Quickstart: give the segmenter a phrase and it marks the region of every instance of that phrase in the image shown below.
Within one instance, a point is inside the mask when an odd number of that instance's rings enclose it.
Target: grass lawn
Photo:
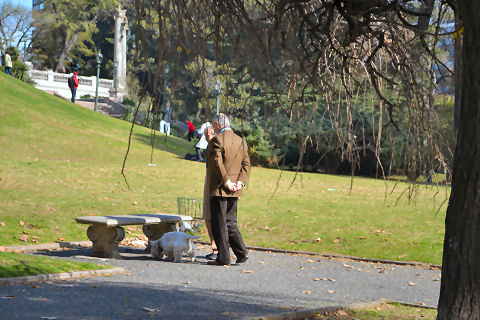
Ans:
[[[317,314],[311,319],[326,320],[368,320],[372,319],[383,320],[411,320],[415,319],[432,320],[436,319],[437,311],[434,309],[429,309],[406,306],[396,303],[390,303],[386,302],[379,305],[366,308],[359,308],[343,310],[342,309],[331,312],[322,312]]]
[[[86,263],[73,262],[65,260],[44,257],[25,254],[21,254],[9,252],[0,252],[0,278],[26,276],[40,274],[49,274],[60,273],[84,270],[96,270],[108,268],[108,267],[92,263]]]
[[[59,240],[86,240],[86,225],[79,225],[74,220],[75,216],[163,212],[177,213],[177,196],[202,197],[206,164],[182,160],[185,153],[194,151],[194,143],[174,137],[156,137],[153,149],[150,130],[139,126],[134,127],[131,146],[125,169],[129,190],[120,172],[126,151],[130,129],[130,123],[105,116],[44,93],[0,73],[0,237],[0,245],[50,243]],[[363,257],[414,261],[441,264],[446,203],[450,190],[443,187],[416,185],[356,177],[352,186],[350,177],[305,173],[295,177],[295,173],[254,167],[251,172],[248,188],[239,203],[239,224],[247,245],[351,255]]]

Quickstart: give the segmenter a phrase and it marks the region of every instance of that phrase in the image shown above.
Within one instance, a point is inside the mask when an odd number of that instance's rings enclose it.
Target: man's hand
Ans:
[[[243,182],[239,181],[237,181],[236,186],[235,184],[236,188],[235,192],[236,191],[240,190],[242,189],[244,185]]]
[[[238,191],[242,189],[244,185],[243,182],[239,181],[238,181],[235,183],[231,182],[230,178],[229,180],[226,181],[225,184],[228,189],[233,192]]]
[[[230,191],[234,191],[232,192],[236,191],[236,184],[234,184],[230,179],[226,181],[225,184],[228,190],[229,189]]]

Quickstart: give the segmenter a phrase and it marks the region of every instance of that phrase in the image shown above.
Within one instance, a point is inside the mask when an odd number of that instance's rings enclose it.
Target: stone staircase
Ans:
[[[125,111],[125,107],[117,99],[113,98],[99,98],[97,106],[97,112],[113,117],[118,118],[123,118]],[[95,103],[95,99],[76,99],[75,103],[81,106],[89,109],[94,111]]]

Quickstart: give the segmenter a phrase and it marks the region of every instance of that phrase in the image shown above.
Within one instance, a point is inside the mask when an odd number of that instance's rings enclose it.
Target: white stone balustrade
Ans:
[[[29,70],[28,73],[31,79],[35,82],[34,86],[43,91],[54,93],[67,99],[71,99],[71,91],[68,85],[68,78],[72,76],[72,74],[57,73],[52,71]],[[87,77],[83,76],[79,76],[79,85],[77,90],[76,97],[78,99],[82,96],[89,94],[90,96],[95,97],[96,91],[96,76]],[[110,90],[114,90],[114,81],[109,79],[101,79],[100,77],[99,82],[98,93],[99,97],[110,97]]]

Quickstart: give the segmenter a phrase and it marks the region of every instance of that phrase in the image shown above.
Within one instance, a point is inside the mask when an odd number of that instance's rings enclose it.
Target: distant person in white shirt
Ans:
[[[11,56],[10,56],[8,51],[6,51],[5,58],[5,73],[8,74],[13,77],[12,68],[13,67],[12,62]]]
[[[203,161],[203,158],[201,152],[207,148],[208,144],[208,142],[205,136],[205,130],[210,127],[212,127],[211,123],[206,118],[200,129],[197,130],[198,135],[201,135],[201,137],[197,144],[196,144],[195,148],[198,160],[199,161]]]
[[[170,124],[172,117],[172,111],[170,106],[170,102],[168,102],[167,101],[166,106],[162,113],[163,113],[162,118],[160,122],[160,133],[165,133],[168,135],[170,135]]]

